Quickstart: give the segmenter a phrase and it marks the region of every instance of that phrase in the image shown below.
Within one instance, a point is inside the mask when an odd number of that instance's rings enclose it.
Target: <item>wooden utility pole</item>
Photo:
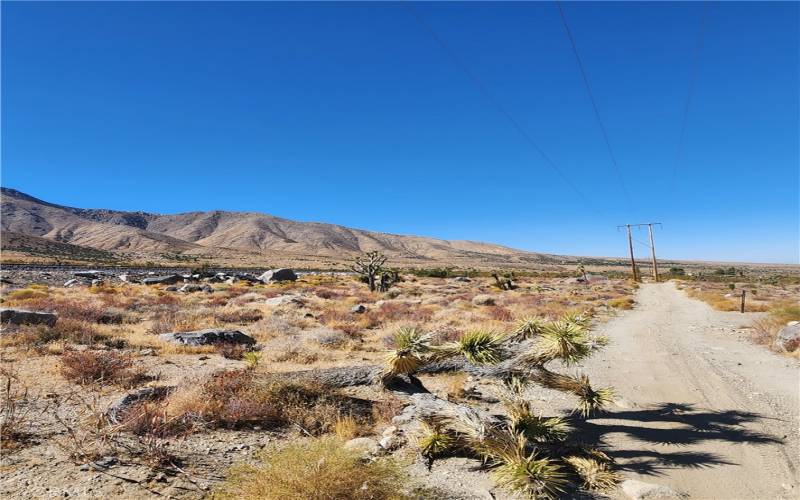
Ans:
[[[632,240],[631,227],[630,225],[626,225],[629,245],[629,249],[632,269],[632,275],[634,281],[639,281],[638,276],[634,255]]]
[[[659,278],[657,264],[652,226],[655,225],[661,225],[661,223],[643,223],[641,224],[627,224],[623,226],[617,226],[617,228],[626,227],[629,245],[629,249],[633,276],[634,281],[640,281],[640,277],[637,270],[633,250],[633,241],[631,229],[633,227],[648,226],[651,254],[653,269],[653,277],[655,282],[659,282]]]
[[[648,226],[649,238],[651,250],[652,263],[653,267],[653,276],[656,283],[658,283],[659,279],[657,263],[654,242],[653,235],[652,222]]]

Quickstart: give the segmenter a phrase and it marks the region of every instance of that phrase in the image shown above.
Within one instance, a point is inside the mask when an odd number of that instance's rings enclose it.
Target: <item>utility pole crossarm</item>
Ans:
[[[653,269],[653,277],[655,282],[659,282],[659,278],[653,233],[652,227],[655,225],[662,226],[662,224],[658,222],[653,222],[651,223],[628,224],[617,226],[618,229],[625,227],[627,232],[632,270],[632,273],[634,281],[639,281],[633,250],[633,246],[631,228],[636,227],[647,226],[648,229]]]

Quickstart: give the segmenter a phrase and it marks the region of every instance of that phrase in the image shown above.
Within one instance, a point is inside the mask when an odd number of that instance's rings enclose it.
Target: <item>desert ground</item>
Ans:
[[[792,277],[681,279],[642,284],[597,274],[588,280],[548,275],[513,276],[511,285],[487,275],[434,277],[405,272],[385,292],[373,291],[351,273],[314,273],[275,282],[229,277],[191,277],[171,283],[141,284],[131,276],[69,277],[76,273],[18,269],[3,273],[2,307],[54,313],[58,318],[42,324],[4,324],[2,334],[2,473],[0,493],[4,498],[658,498],[798,498],[800,361],[795,343],[779,341],[786,323],[798,320],[799,285]],[[201,346],[179,343],[180,334],[212,328],[225,333]],[[748,290],[747,312],[738,312],[740,290]]]

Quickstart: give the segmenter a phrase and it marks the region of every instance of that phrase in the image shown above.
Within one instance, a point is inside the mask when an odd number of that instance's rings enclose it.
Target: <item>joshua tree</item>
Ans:
[[[579,315],[569,315],[551,323],[535,317],[522,320],[514,331],[507,334],[478,330],[467,332],[459,341],[441,345],[433,345],[431,335],[410,327],[398,330],[394,338],[395,349],[388,356],[382,379],[389,388],[395,380],[405,377],[424,391],[414,374],[420,372],[437,372],[443,366],[496,380],[499,399],[505,408],[505,418],[487,414],[463,404],[447,403],[422,412],[420,430],[416,439],[420,453],[430,465],[437,458],[455,453],[466,453],[481,458],[494,468],[496,483],[525,497],[550,499],[558,496],[575,480],[584,488],[601,490],[613,487],[619,480],[619,475],[613,470],[610,458],[601,451],[584,446],[565,418],[541,416],[525,396],[527,385],[533,383],[575,395],[579,399],[573,412],[580,419],[601,411],[613,400],[613,390],[609,388],[594,389],[585,375],[570,376],[551,371],[544,365],[557,360],[563,365],[573,366],[607,343],[605,337],[591,336],[587,329],[588,319]]]
[[[588,279],[585,268],[583,262],[580,262],[577,267],[577,270],[580,275],[582,275],[582,277],[584,281],[584,283],[588,283]]]
[[[355,258],[353,264],[351,265],[351,269],[366,279],[371,292],[376,290],[376,276],[383,271],[383,266],[388,258],[376,250],[371,252],[367,252],[362,256]]]
[[[501,290],[512,290],[516,287],[513,282],[514,276],[513,272],[507,274],[501,278],[497,272],[491,274],[496,281],[496,286]]]

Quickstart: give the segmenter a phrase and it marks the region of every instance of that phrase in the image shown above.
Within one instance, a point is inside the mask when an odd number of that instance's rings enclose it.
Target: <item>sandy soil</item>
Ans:
[[[590,420],[588,424],[611,449],[616,460],[624,469],[626,477],[669,486],[694,498],[739,499],[799,498],[798,471],[800,467],[800,374],[798,361],[775,354],[748,342],[743,329],[758,315],[714,311],[704,303],[688,298],[671,283],[643,285],[637,295],[637,307],[602,326],[599,330],[610,337],[612,344],[589,361],[585,368],[597,385],[613,385],[620,395],[620,407],[604,418]]]

